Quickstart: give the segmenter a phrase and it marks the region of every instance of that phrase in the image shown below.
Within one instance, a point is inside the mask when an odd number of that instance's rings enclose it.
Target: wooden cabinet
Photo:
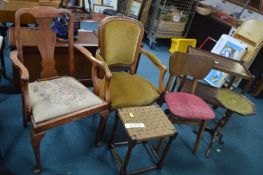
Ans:
[[[187,38],[193,38],[197,39],[197,46],[198,48],[201,44],[201,43],[205,41],[209,36],[216,40],[218,40],[221,36],[223,34],[228,34],[232,26],[231,26],[226,23],[224,23],[216,18],[214,18],[211,16],[207,16],[199,15],[197,12],[194,17],[188,33]],[[214,43],[209,44],[208,43],[204,49],[210,51],[214,45]],[[213,27],[210,26],[215,26]]]
[[[248,9],[250,9],[258,12],[263,13],[263,0],[250,0],[248,7]],[[227,1],[237,4],[241,6],[244,6],[247,0],[227,0]]]
[[[37,47],[36,39],[36,31],[26,28],[21,29],[23,44],[23,48],[24,64],[27,68],[29,72],[30,76],[30,82],[37,80],[40,76],[41,66],[41,56]],[[77,50],[75,50],[75,60],[74,64],[75,68],[74,77],[81,81],[85,84],[90,85],[92,84],[91,71],[91,63],[86,59],[84,55]],[[68,58],[68,43],[57,42],[56,44],[55,55],[54,55],[56,67],[58,74],[62,76],[65,75],[69,75],[69,71],[68,67],[69,67],[67,58]],[[98,47],[98,41],[97,34],[92,31],[79,31],[79,36],[75,43],[80,45],[86,48],[94,55]],[[14,28],[9,28],[9,45],[11,50],[17,49],[16,48],[14,34]],[[17,69],[13,68],[13,75],[15,87],[18,88],[19,86],[19,79]]]
[[[38,0],[39,4],[41,5],[45,5],[58,7],[60,3],[60,0]]]
[[[14,22],[15,18],[15,13],[18,9],[25,8],[31,8],[37,6],[42,6],[40,5],[49,6],[58,7],[58,0],[14,0],[2,1],[0,0],[0,22]],[[24,24],[35,23],[35,21],[31,14],[24,14],[21,19],[21,23]]]

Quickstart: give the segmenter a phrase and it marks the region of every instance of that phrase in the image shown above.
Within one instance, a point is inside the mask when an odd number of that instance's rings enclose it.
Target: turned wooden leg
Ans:
[[[1,50],[0,51],[0,56],[1,64],[2,74],[5,79],[7,79],[6,70],[5,62],[4,58],[4,54],[5,42],[5,37],[4,37]]]
[[[27,122],[31,121],[30,120],[31,113],[29,108],[28,105],[29,107],[29,102],[26,102],[26,100],[22,94],[21,99],[22,97],[22,103],[23,109],[22,107],[23,112],[22,110],[23,114],[22,116],[23,118],[22,117],[23,123],[23,127],[26,128],[27,126]],[[23,89],[22,90],[23,92]]]
[[[161,152],[163,146],[164,140],[164,138],[161,138],[159,142],[157,148],[156,153],[158,156]]]
[[[208,158],[210,154],[211,150],[212,147],[215,142],[216,138],[218,134],[217,135],[217,131],[216,129],[212,135],[211,141],[210,142],[207,148],[206,152],[205,156],[206,154],[206,158]]]
[[[100,145],[102,141],[103,136],[105,131],[107,120],[109,115],[109,111],[108,110],[104,110],[106,111],[101,112],[101,116],[100,121],[97,132],[96,141],[95,141],[97,146],[101,146]]]
[[[224,144],[223,135],[223,133],[219,132],[219,144]]]
[[[168,143],[167,144],[165,148],[162,156],[160,160],[157,164],[157,168],[162,168],[163,164],[164,161],[169,151],[170,147],[170,145],[177,136],[178,133],[175,133],[173,136],[169,137]]]
[[[212,135],[211,141],[206,151],[206,157],[208,158],[210,154],[211,150],[212,147],[215,142],[217,136],[219,136],[219,142],[220,144],[224,144],[223,139],[223,133],[220,132],[220,129],[224,128],[226,124],[227,124],[231,117],[233,113],[232,111],[228,110],[227,110],[224,115],[218,122],[215,128],[210,131],[210,135],[211,133]]]
[[[41,169],[40,153],[40,143],[43,138],[45,134],[44,132],[40,133],[35,133],[33,129],[31,131],[31,142],[33,149],[35,157],[36,163],[36,165],[34,169],[34,173],[40,173]]]
[[[196,140],[193,152],[193,154],[196,154],[198,150],[202,137],[204,131],[206,126],[206,121],[202,121],[201,125],[200,125]]]
[[[118,117],[117,110],[115,116],[115,121],[112,131],[111,136],[109,142],[109,147],[113,147],[113,142],[115,134],[118,124],[119,118]]]
[[[135,146],[136,144],[136,140],[133,140],[129,141],[128,145],[128,149],[126,154],[125,157],[123,164],[121,165],[121,169],[120,174],[125,175],[127,174],[127,168],[130,158],[132,150]]]
[[[23,112],[22,118],[23,122],[23,127],[26,128],[27,126],[27,118],[26,114],[27,116],[26,109],[23,95],[22,96],[22,100],[23,110],[22,108]]]

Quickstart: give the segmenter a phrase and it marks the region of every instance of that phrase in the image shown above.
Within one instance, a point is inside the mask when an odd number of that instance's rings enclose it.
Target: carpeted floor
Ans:
[[[210,158],[205,158],[205,150],[210,140],[210,135],[205,134],[200,146],[199,152],[195,155],[191,154],[195,139],[192,126],[181,125],[176,127],[179,133],[178,137],[173,143],[163,168],[159,170],[150,171],[143,174],[160,175],[168,175],[172,174],[185,175],[258,175],[263,174],[263,167],[261,162],[263,155],[263,134],[261,133],[263,126],[263,118],[259,116],[263,115],[263,103],[262,99],[256,99],[248,95],[248,97],[257,105],[257,115],[248,117],[234,116],[223,130],[225,145],[219,145],[217,141],[212,150]],[[97,175],[109,175],[118,174],[119,170],[115,163],[112,155],[106,144],[110,134],[113,123],[113,113],[108,122],[103,144],[99,147],[94,146],[94,139],[99,117],[97,116],[91,116],[51,130],[47,133],[42,142],[41,147],[41,157],[43,170],[41,174],[46,175],[84,175],[88,174]],[[0,147],[3,164],[13,172],[19,175],[28,175],[33,174],[32,170],[35,164],[33,152],[31,147],[29,134],[31,126],[27,128],[22,128],[22,110],[20,94],[16,94],[12,93],[12,80],[2,80],[0,84]],[[153,83],[158,84],[158,72],[151,63],[142,57],[141,61],[139,65],[138,73],[143,76],[150,79]],[[145,153],[143,146],[138,146],[132,154],[131,165],[127,168],[131,169],[145,165],[147,165],[152,161]],[[164,64],[168,66],[169,55],[168,51],[169,43],[165,42],[158,42],[157,46],[152,52],[157,55]],[[11,65],[8,56],[8,50],[6,50],[6,57],[8,76],[11,79],[12,73]],[[216,112],[218,118],[225,112],[219,108]],[[123,128],[119,127],[119,137],[123,136]],[[147,44],[144,44],[145,49],[150,50]],[[125,148],[119,150],[123,155]],[[166,74],[166,82],[168,75]]]

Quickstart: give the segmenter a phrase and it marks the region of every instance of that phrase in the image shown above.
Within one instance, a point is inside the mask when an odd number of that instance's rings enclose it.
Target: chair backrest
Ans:
[[[141,44],[144,32],[144,28],[142,24],[138,21],[134,19],[127,17],[123,17],[114,16],[110,17],[107,17],[102,20],[99,27],[99,34],[98,32],[99,42],[100,54],[108,65],[120,65],[120,64],[124,65],[135,66],[137,62],[139,53],[139,48]]]
[[[196,54],[184,53],[179,52],[175,52],[170,56],[169,69],[170,76],[165,90],[169,90],[172,82],[175,76],[184,76],[185,80],[186,76],[191,76],[193,79],[192,93],[194,93],[197,81],[203,79],[210,71],[213,66],[214,62],[213,58]],[[179,88],[180,87],[179,89],[183,86],[184,80],[180,84]]]
[[[234,37],[244,42],[248,45],[248,49],[245,55],[242,59],[247,67],[249,67],[260,50],[263,45],[263,29],[262,31],[263,26],[263,22],[255,20],[249,20],[245,22],[231,35]]]
[[[53,7],[48,7],[40,6],[42,7],[27,8],[23,8],[17,11],[15,15],[15,33],[16,45],[18,52],[18,57],[22,63],[24,63],[23,52],[23,40],[21,32],[20,21],[22,14],[31,14],[35,19],[37,24],[36,28],[32,29],[32,34],[36,39],[36,44],[39,51],[42,59],[41,64],[42,68],[40,78],[47,78],[57,76],[57,72],[55,66],[55,61],[54,56],[56,41],[56,34],[51,28],[52,23],[55,17],[67,14],[69,17],[68,31],[69,56],[68,60],[69,70],[72,75],[74,72],[74,49],[73,44],[74,40],[73,36],[74,18],[73,13],[66,9],[57,9]]]

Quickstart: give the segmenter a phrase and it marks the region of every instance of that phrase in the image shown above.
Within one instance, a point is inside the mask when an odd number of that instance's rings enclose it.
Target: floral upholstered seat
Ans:
[[[38,123],[67,114],[73,112],[86,108],[91,107],[103,103],[103,101],[98,97],[91,92],[87,88],[72,77],[63,77],[47,81],[41,81],[29,83],[29,94],[30,104],[34,118],[35,122]]]

